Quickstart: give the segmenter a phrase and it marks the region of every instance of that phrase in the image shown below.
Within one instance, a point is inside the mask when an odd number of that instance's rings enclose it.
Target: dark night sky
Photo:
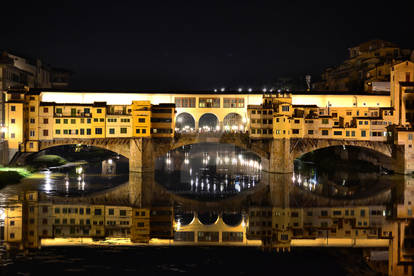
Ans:
[[[0,40],[0,49],[6,49],[33,57],[38,57],[54,66],[67,68],[75,72],[72,83],[72,88],[145,89],[211,89],[222,86],[229,87],[250,86],[259,88],[269,84],[279,76],[293,76],[310,73],[317,77],[325,67],[341,63],[346,57],[348,48],[367,40],[377,38],[391,41],[403,48],[414,49],[414,42],[412,13],[406,4],[399,1],[368,1],[377,7],[361,6],[364,1],[337,1],[321,2],[273,1],[272,6],[260,1],[220,1],[192,1],[193,5],[183,1],[141,1],[128,2],[114,1],[110,4],[103,1],[55,1],[51,4],[39,4],[43,1],[32,1],[31,5],[18,1],[9,1],[1,7],[2,30]]]

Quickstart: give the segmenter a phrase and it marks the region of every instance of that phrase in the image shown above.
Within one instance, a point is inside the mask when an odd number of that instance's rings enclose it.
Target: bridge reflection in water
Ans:
[[[1,210],[1,218],[4,223],[4,242],[9,249],[14,248],[22,249],[56,245],[91,244],[104,244],[221,245],[258,246],[265,250],[288,251],[297,246],[382,248],[389,251],[389,265],[395,270],[412,265],[414,254],[413,245],[414,233],[412,209],[414,190],[414,182],[411,178],[405,177],[391,187],[373,195],[355,199],[335,199],[316,194],[293,181],[291,174],[263,174],[259,185],[233,196],[217,201],[200,201],[169,192],[166,188],[155,182],[154,174],[146,173],[131,173],[129,183],[106,191],[80,197],[61,197],[35,191],[28,191],[5,197]],[[230,214],[235,220],[235,224],[227,223],[222,219]],[[208,225],[201,222],[206,220]]]

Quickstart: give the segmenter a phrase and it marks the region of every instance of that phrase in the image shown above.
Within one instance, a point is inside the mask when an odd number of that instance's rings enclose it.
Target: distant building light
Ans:
[[[268,90],[265,88],[263,88],[263,92],[266,92]]]
[[[214,92],[217,92],[217,89],[214,89]]]
[[[221,88],[221,92],[224,92],[225,90],[225,88]]]
[[[252,92],[252,88],[250,88],[249,87],[248,92]]]
[[[240,88],[239,87],[238,92],[242,92],[242,88]]]

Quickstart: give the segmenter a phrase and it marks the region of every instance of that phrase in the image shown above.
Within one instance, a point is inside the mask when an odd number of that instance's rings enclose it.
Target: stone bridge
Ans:
[[[58,139],[47,141],[40,141],[39,146],[40,150],[62,145],[77,144],[87,145],[106,149],[124,156],[129,159],[130,172],[144,172],[153,171],[156,158],[164,155],[169,151],[186,145],[202,143],[222,143],[231,144],[256,154],[262,158],[262,167],[264,171],[275,173],[288,173],[293,172],[293,160],[309,152],[324,148],[336,146],[351,146],[364,148],[377,153],[379,162],[388,168],[398,172],[404,172],[404,152],[403,148],[390,143],[373,141],[346,140],[326,139],[304,139],[300,138],[288,139],[250,139],[247,133],[212,133],[200,134],[176,134],[174,138],[122,138],[82,139],[78,138],[68,139]]]

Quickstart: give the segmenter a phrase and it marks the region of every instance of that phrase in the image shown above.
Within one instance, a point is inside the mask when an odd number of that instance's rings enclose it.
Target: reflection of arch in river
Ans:
[[[251,190],[246,191],[220,201],[210,202],[200,201],[180,196],[179,194],[173,194],[161,185],[154,181],[153,175],[147,174],[134,173],[130,178],[132,184],[128,183],[103,191],[94,194],[81,197],[70,197],[50,196],[42,193],[39,200],[52,200],[56,202],[120,205],[145,208],[162,204],[167,204],[167,206],[175,206],[185,212],[213,211],[218,213],[225,212],[245,212],[251,205],[268,206],[285,208],[294,207],[350,206],[354,206],[387,204],[391,202],[391,189],[379,191],[379,193],[364,198],[354,199],[341,199],[327,198],[296,186],[291,183],[291,174],[266,174],[261,184]]]

